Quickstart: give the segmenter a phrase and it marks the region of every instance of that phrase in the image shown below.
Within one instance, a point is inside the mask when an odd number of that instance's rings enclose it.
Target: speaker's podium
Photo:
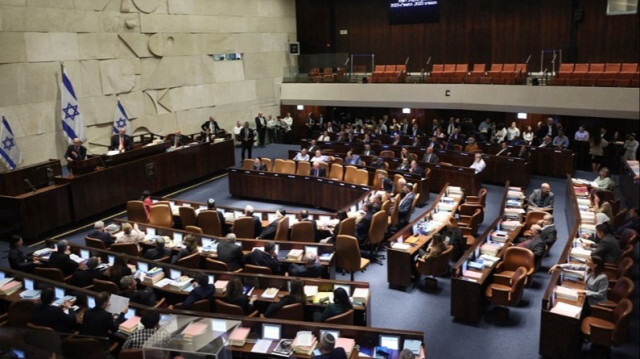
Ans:
[[[84,160],[79,160],[68,162],[68,168],[72,173],[74,175],[80,175],[89,173],[95,171],[97,167],[102,165],[103,162],[101,156],[97,155],[90,155]]]

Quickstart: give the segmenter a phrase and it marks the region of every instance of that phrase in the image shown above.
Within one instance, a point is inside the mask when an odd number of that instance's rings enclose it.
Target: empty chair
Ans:
[[[344,168],[345,169],[344,173],[344,177],[343,181],[349,183],[353,184],[357,184],[356,181],[356,175],[358,168],[354,166],[349,165]]]
[[[296,223],[291,226],[291,232],[290,237],[292,241],[303,242],[315,242],[315,235],[313,229],[313,224],[308,221],[302,221]]]
[[[245,217],[236,218],[233,223],[233,227],[232,230],[235,235],[239,238],[254,238],[256,237],[253,217],[243,216]]]
[[[617,77],[621,69],[621,63],[607,63],[605,66],[604,71],[601,75],[600,73],[600,78],[605,79],[613,79]]]
[[[485,294],[487,298],[492,304],[496,306],[494,313],[500,321],[504,322],[508,321],[509,311],[505,306],[516,306],[520,303],[524,289],[526,277],[526,269],[523,267],[519,267],[511,276],[503,275],[494,275],[494,281],[486,289]]]
[[[493,63],[491,66],[489,71],[488,72],[488,76],[491,77],[497,77],[502,72],[503,68],[503,64],[497,64]]]
[[[594,63],[590,64],[589,72],[586,74],[586,78],[590,79],[594,79],[598,78],[602,76],[605,70],[605,64],[603,63]]]
[[[467,223],[467,216],[472,216],[475,214],[476,210],[480,210],[480,214],[477,219],[477,223],[478,225],[484,221],[484,214],[485,208],[481,204],[477,203],[464,203],[458,206],[458,213],[460,218],[463,223]]]
[[[389,218],[388,217],[388,222],[390,226],[395,225],[398,223],[398,215],[400,199],[400,194],[397,194],[394,199],[394,204],[391,208],[391,212]]]
[[[244,267],[243,273],[264,274],[270,275],[273,274],[272,270],[268,267],[249,264],[245,264]]]
[[[199,252],[196,251],[195,253],[191,254],[180,259],[174,264],[181,267],[183,267],[193,269],[199,269],[200,265],[200,256]]]
[[[329,173],[329,178],[341,181],[343,180],[344,170],[343,165],[335,163],[334,162],[331,166],[330,175]]]
[[[292,304],[286,305],[281,308],[272,314],[270,318],[277,319],[291,320],[300,321],[304,321],[303,305],[300,303],[294,303]]]
[[[216,312],[222,314],[245,316],[245,315],[241,307],[237,305],[227,303],[219,299],[215,299],[215,304]],[[246,316],[250,317],[255,317],[259,314],[257,310]]]
[[[7,313],[6,322],[3,323],[3,327],[20,328],[26,327],[28,323],[32,322],[33,318],[33,314],[36,305],[36,301],[30,300],[19,300],[14,302],[9,305]]]
[[[355,313],[354,309],[349,309],[349,310],[345,312],[326,319],[325,323],[337,324],[348,325],[353,325],[354,319],[354,313]]]
[[[296,162],[292,160],[284,160],[282,171],[282,173],[289,174],[295,174],[296,172]]]
[[[133,201],[128,201],[126,206],[127,216],[128,220],[141,223],[148,223],[148,219],[144,204],[142,201],[135,200]]]
[[[274,240],[279,241],[287,241],[289,236],[289,217],[284,216],[286,217],[281,218],[277,225],[276,232],[274,238]]]
[[[628,298],[634,292],[635,286],[632,280],[626,277],[620,277],[614,286],[608,290],[607,296],[607,300],[604,302],[600,302],[596,305],[612,308],[615,308],[622,299]]]
[[[198,227],[200,227],[203,234],[215,236],[222,236],[222,224],[220,223],[220,219],[216,210],[206,210],[202,211],[198,214],[197,221]]]
[[[315,68],[312,68],[308,75],[309,79],[313,82],[320,82],[322,76],[320,73],[320,69],[317,67],[313,67]]]
[[[629,79],[629,80],[638,78],[639,70],[638,63],[623,63],[621,67],[620,72],[617,77],[619,79]]]
[[[247,158],[243,160],[242,165],[242,169],[249,170],[253,169],[253,159]]]
[[[98,249],[105,250],[107,249],[105,243],[101,240],[89,237],[85,237],[85,245],[88,247],[90,247]]]
[[[416,268],[419,273],[423,275],[427,276],[426,283],[428,287],[436,287],[437,283],[436,276],[442,276],[448,273],[449,263],[454,247],[450,244],[447,248],[440,256],[428,258],[427,259],[419,258],[416,263]]]
[[[143,349],[141,348],[131,348],[127,349],[122,349],[119,354],[118,358],[121,359],[142,359],[144,358],[143,353]]]
[[[335,253],[336,261],[336,265],[347,272],[351,274],[351,281],[354,281],[354,275],[355,271],[360,271],[365,269],[369,264],[369,259],[361,258],[360,254],[360,250],[356,237],[345,235],[338,235],[336,241],[336,248]]]
[[[197,224],[197,220],[196,213],[194,208],[190,206],[181,206],[177,209],[179,209],[179,214],[183,227],[190,226],[194,226]]]
[[[486,207],[486,199],[487,189],[482,187],[479,191],[477,196],[466,196],[465,199],[467,203],[478,203],[482,205],[482,207]]]
[[[567,78],[571,76],[569,75],[573,72],[575,65],[574,63],[562,63],[559,68],[559,69],[557,73],[557,78]]]
[[[93,290],[97,292],[107,292],[113,294],[118,294],[119,292],[119,287],[114,282],[107,280],[93,279]]]
[[[504,64],[502,69],[499,75],[499,77],[504,78],[514,78],[515,76],[516,68],[515,70],[516,65],[514,64]]]
[[[162,204],[156,204],[151,207],[149,221],[150,224],[157,226],[172,228],[174,223],[172,213],[170,207],[166,205]]]
[[[587,73],[589,72],[589,64],[587,63],[577,63],[576,65],[575,63],[574,71],[571,73],[570,78],[585,78]]]
[[[444,69],[444,65],[442,64],[433,64],[432,67],[432,71],[431,69],[430,75],[427,79],[427,82],[432,83],[437,83],[442,75],[442,73]]]
[[[633,310],[633,306],[630,300],[625,298],[621,300],[613,310],[595,305],[591,307],[591,315],[583,319],[581,325],[581,331],[587,341],[602,347],[619,346],[626,341],[630,317]],[[594,357],[607,357],[608,352],[600,355],[594,355]],[[601,349],[592,347],[592,349]]]
[[[510,247],[506,249],[502,262],[501,260],[496,267],[496,273],[503,276],[512,277],[515,272],[520,268],[524,268],[526,277],[525,282],[526,286],[531,282],[531,278],[535,270],[535,261],[533,253],[529,249],[521,247]]]
[[[222,271],[229,271],[228,265],[224,262],[210,258],[206,258],[206,265],[207,269],[211,270]]]
[[[112,245],[109,249],[110,251],[114,252],[121,253],[136,257],[140,255],[140,251],[138,245],[135,243],[117,243]]]
[[[473,214],[469,216],[470,215],[460,215],[459,218],[458,223],[461,228],[466,227],[470,229],[470,233],[475,236],[477,232],[478,227],[480,223],[480,217],[482,213],[482,209],[476,208]]]
[[[282,159],[275,159],[274,161],[273,168],[273,172],[280,173],[284,173],[284,160]]]
[[[369,172],[365,169],[358,169],[356,172],[355,179],[355,183],[353,184],[368,186],[369,178]]]
[[[395,152],[392,150],[382,150],[380,153],[380,157],[387,158],[391,158],[395,157]]]
[[[186,226],[185,229],[186,232],[188,232],[201,235],[203,234],[203,229],[197,226]]]
[[[382,211],[378,211],[373,215],[369,231],[366,245],[370,252],[370,260],[378,264],[383,264],[380,260],[385,258],[383,257],[378,258],[377,253],[386,233],[388,225],[388,216],[386,212]]]
[[[56,268],[49,268],[35,267],[35,274],[42,277],[55,281],[63,283],[70,279],[71,275],[64,277],[63,273],[60,269]]]
[[[298,161],[297,166],[296,173],[297,175],[308,176],[310,175],[311,165],[310,167],[310,162],[306,161]]]
[[[340,222],[340,225],[338,234],[340,235],[344,235],[355,236],[356,221],[356,217],[351,217],[345,219]]]
[[[618,279],[622,277],[627,277],[631,278],[632,271],[634,262],[632,258],[628,257],[621,257],[621,259],[617,266],[611,265],[606,265],[605,270],[611,287],[615,286]]]

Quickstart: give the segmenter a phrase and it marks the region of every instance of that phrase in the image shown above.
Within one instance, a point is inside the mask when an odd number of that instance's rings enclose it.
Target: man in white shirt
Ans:
[[[286,113],[288,114],[281,120],[282,124],[282,130],[284,134],[284,138],[283,142],[289,144],[291,141],[291,132],[293,124],[293,118],[292,118],[290,113]]]
[[[320,150],[316,150],[315,152],[315,156],[311,159],[311,162],[322,162],[327,163],[328,161],[328,157],[323,155],[322,154]]]
[[[589,132],[585,130],[584,126],[579,126],[579,127],[578,131],[576,131],[574,136],[574,140],[579,141],[588,142],[590,137]]]
[[[296,154],[296,156],[292,159],[295,161],[309,161],[310,158],[306,148],[303,148],[300,152]]]
[[[476,153],[474,157],[474,161],[471,165],[470,168],[474,169],[475,173],[477,174],[481,172],[485,169],[486,165],[486,164],[482,158],[482,154],[478,153]]]

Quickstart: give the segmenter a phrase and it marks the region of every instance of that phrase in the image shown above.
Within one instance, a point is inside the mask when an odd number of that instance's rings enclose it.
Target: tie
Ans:
[[[174,147],[177,147],[178,145],[178,136],[174,136]]]
[[[124,150],[125,146],[124,145],[124,137],[122,136],[120,136],[120,144],[119,148],[120,150]]]
[[[427,158],[427,162],[430,162],[431,154],[429,154]]]

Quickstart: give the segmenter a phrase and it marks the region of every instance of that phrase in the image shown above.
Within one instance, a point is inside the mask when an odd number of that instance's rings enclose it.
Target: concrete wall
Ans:
[[[196,132],[209,115],[215,115],[222,128],[230,130],[237,120],[252,120],[259,110],[267,114],[278,114],[279,84],[282,80],[284,67],[295,65],[295,58],[287,54],[288,42],[296,40],[295,0],[0,0],[0,110],[11,124],[23,155],[22,165],[40,162],[49,158],[62,158],[67,142],[61,131],[59,102],[60,63],[64,62],[67,73],[74,85],[87,131],[89,153],[103,153],[106,149],[92,144],[107,144],[110,136],[116,101],[119,96],[132,122],[133,133],[150,131],[162,135],[179,129],[184,133]],[[211,55],[220,53],[243,53],[243,61],[214,61]]]

